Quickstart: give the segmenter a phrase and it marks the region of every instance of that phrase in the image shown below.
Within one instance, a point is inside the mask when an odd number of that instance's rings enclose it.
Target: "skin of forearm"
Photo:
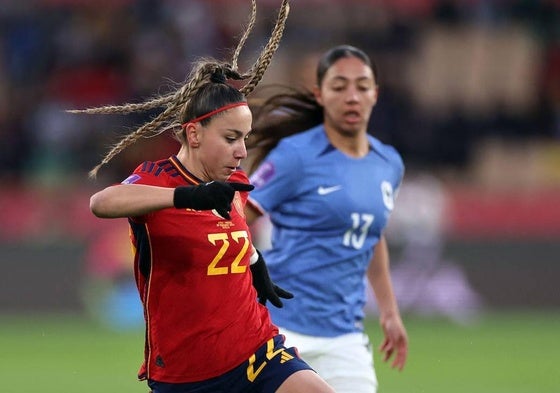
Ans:
[[[379,277],[374,278],[370,278],[370,282],[372,286],[376,299],[380,314],[380,318],[383,319],[399,315],[398,307],[393,291],[392,286],[388,277]]]
[[[399,314],[398,306],[395,298],[390,276],[389,259],[389,254],[386,242],[384,237],[382,237],[375,250],[367,272],[368,279],[374,292],[379,310],[381,319],[387,318]]]
[[[96,193],[90,199],[90,208],[94,215],[101,218],[133,217],[143,215],[158,210],[166,208],[173,207],[173,197],[174,189],[170,188],[142,185],[128,185],[116,185],[108,187]]]

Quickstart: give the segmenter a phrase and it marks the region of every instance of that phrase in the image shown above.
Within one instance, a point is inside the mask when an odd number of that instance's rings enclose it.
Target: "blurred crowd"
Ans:
[[[404,251],[396,258],[395,287],[404,310],[416,309],[423,313],[441,313],[463,322],[482,304],[457,262],[443,254],[445,241],[454,235],[498,238],[504,234],[557,236],[560,226],[556,192],[533,203],[524,198],[511,201],[511,192],[503,198],[486,200],[478,189],[468,194],[462,187],[452,192],[433,174],[438,167],[455,168],[458,172],[473,162],[475,147],[485,140],[496,138],[520,143],[514,158],[504,149],[505,167],[490,159],[495,171],[483,170],[491,181],[514,174],[511,184],[537,184],[518,180],[523,171],[534,172],[535,167],[518,158],[537,140],[556,147],[548,160],[554,167],[548,176],[560,182],[560,0],[291,0],[292,8],[281,45],[260,87],[280,83],[312,88],[317,56],[331,46],[346,43],[360,47],[374,59],[380,70],[380,96],[371,121],[371,133],[400,150],[408,170],[390,233]],[[184,80],[194,59],[205,55],[228,61],[250,17],[251,0],[0,0],[0,166],[0,208],[4,225],[0,226],[0,246],[14,242],[52,244],[62,241],[79,242],[86,249],[84,259],[86,308],[95,316],[123,328],[139,323],[132,279],[125,221],[98,220],[88,211],[88,199],[95,184],[86,175],[117,138],[155,113],[130,116],[78,115],[65,112],[69,109],[142,101]],[[122,181],[142,160],[161,158],[176,151],[177,145],[170,137],[162,135],[127,149],[100,171],[98,182]],[[257,23],[240,57],[240,70],[248,69],[267,40],[281,0],[257,0]],[[25,280],[13,280],[13,288],[30,287],[25,257],[21,257]],[[53,252],[52,261],[72,263],[78,254],[68,257]],[[16,258],[0,247],[0,257]],[[31,260],[42,263],[49,259],[42,255]],[[48,298],[42,291],[35,302]]]
[[[372,119],[372,133],[401,150],[408,167],[463,166],[469,162],[472,145],[488,135],[516,139],[547,138],[560,140],[560,0],[297,0],[292,2],[292,10],[283,40],[265,81],[311,87],[315,55],[334,44],[347,43],[359,46],[371,54],[381,70],[380,99]],[[30,0],[22,1],[4,0],[0,2],[0,160],[2,183],[65,186],[87,181],[87,171],[98,162],[110,142],[144,119],[119,116],[68,115],[66,109],[136,101],[161,92],[184,79],[194,58],[206,55],[228,60],[250,15],[250,0]],[[142,159],[158,158],[176,149],[173,141],[162,136],[125,152],[100,173],[110,180],[120,180]],[[249,66],[268,36],[280,0],[257,1],[257,25],[241,56],[240,68]]]

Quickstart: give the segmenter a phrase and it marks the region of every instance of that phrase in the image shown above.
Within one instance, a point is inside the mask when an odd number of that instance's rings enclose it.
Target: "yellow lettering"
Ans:
[[[266,365],[266,361],[261,364],[257,369],[255,372],[254,366],[255,360],[256,362],[256,358],[255,354],[251,355],[251,356],[249,360],[249,364],[247,370],[247,377],[250,382],[254,382],[255,380],[262,370]]]
[[[280,353],[283,352],[284,349],[283,348],[277,349],[279,350],[274,351],[274,341],[275,340],[271,339],[267,342],[267,351],[266,356],[268,360],[270,360]]]
[[[280,353],[280,363],[284,363],[293,359],[293,356],[291,355],[282,348],[275,351],[274,348],[274,339],[267,340],[267,346],[266,359],[271,360]],[[256,356],[254,353],[249,359],[249,364],[247,370],[247,377],[250,382],[254,382],[263,369],[267,364],[266,360],[260,365],[255,372],[254,364],[256,361]]]

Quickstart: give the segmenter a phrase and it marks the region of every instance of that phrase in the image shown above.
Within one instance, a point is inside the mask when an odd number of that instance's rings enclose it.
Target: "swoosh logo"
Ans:
[[[319,195],[326,195],[339,190],[343,188],[342,187],[341,185],[335,185],[337,186],[326,187],[320,186],[317,191]]]

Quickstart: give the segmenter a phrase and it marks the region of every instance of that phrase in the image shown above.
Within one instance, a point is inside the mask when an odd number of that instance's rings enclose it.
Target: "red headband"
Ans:
[[[187,124],[192,123],[199,122],[216,114],[229,109],[240,106],[246,106],[249,104],[246,102],[238,102],[236,103],[228,104],[196,118],[188,121],[182,124],[182,128],[186,127]]]

